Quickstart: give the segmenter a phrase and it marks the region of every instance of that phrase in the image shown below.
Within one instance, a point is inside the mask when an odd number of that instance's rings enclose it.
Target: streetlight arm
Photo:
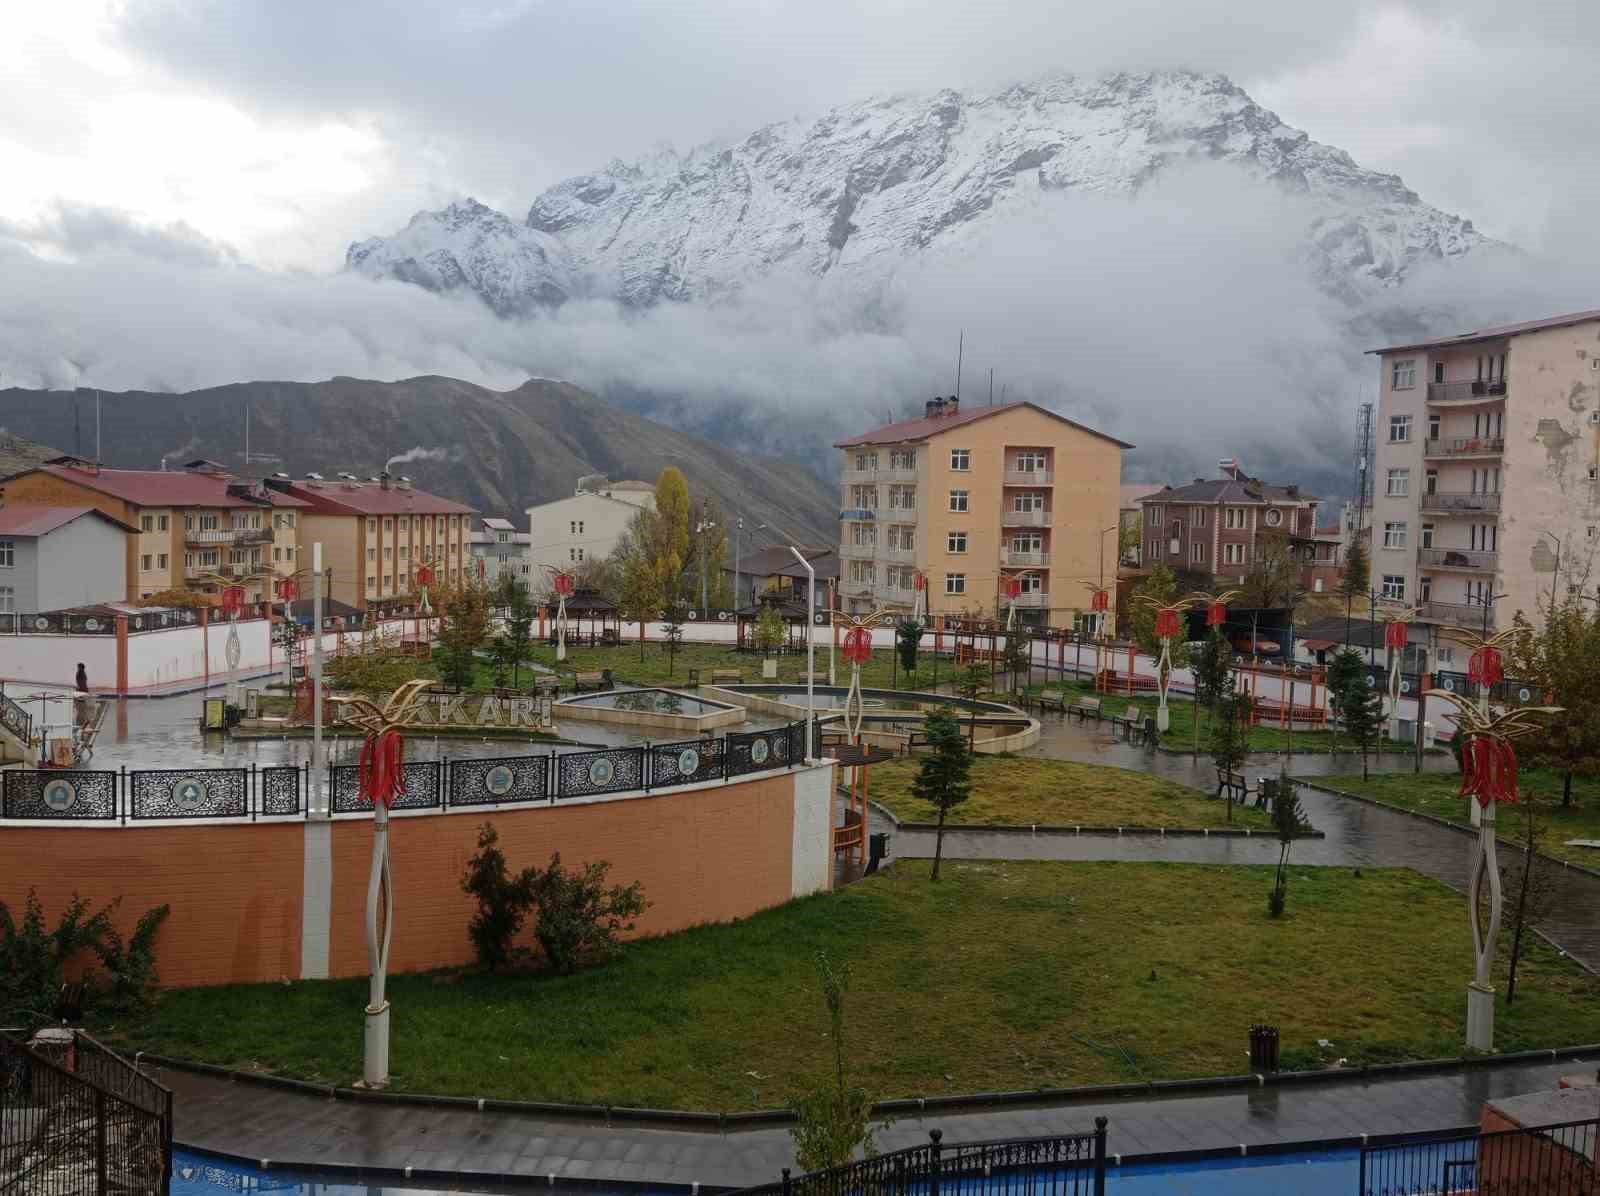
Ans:
[[[791,553],[808,574],[808,598],[807,607],[808,621],[807,644],[807,761],[816,760],[815,743],[816,734],[814,691],[815,665],[815,569],[796,546],[789,545]]]

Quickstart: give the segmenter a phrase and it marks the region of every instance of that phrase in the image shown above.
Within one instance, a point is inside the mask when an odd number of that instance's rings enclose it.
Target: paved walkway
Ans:
[[[790,1133],[781,1125],[733,1132],[648,1128],[464,1110],[356,1104],[163,1069],[157,1075],[177,1093],[176,1138],[183,1145],[276,1165],[344,1165],[370,1169],[459,1172],[483,1180],[556,1177],[605,1184],[609,1181],[736,1187],[771,1181],[793,1163]],[[951,1142],[1091,1131],[1096,1114],[1109,1116],[1109,1149],[1124,1157],[1198,1150],[1234,1150],[1287,1142],[1322,1141],[1401,1132],[1430,1132],[1476,1123],[1484,1099],[1554,1088],[1560,1075],[1590,1070],[1592,1061],[1565,1061],[1366,1082],[1354,1080],[1143,1099],[1104,1100],[903,1117],[878,1136],[880,1150],[921,1144],[935,1127]]]

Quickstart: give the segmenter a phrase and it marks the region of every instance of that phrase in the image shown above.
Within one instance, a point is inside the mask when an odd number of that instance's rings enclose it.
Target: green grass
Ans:
[[[672,660],[663,644],[651,641],[643,646],[643,659],[638,641],[625,642],[621,646],[605,648],[568,647],[566,660],[557,665],[554,648],[539,642],[531,659],[546,667],[564,672],[610,669],[619,680],[637,684],[659,685],[686,684],[689,668],[700,668],[702,683],[708,683],[711,669],[734,669],[743,672],[745,683],[762,683],[762,656],[757,653],[741,653],[720,645],[682,644]],[[863,686],[908,689],[931,688],[934,676],[930,654],[919,658],[922,664],[909,684],[905,672],[897,667],[890,649],[879,649],[862,669]],[[787,653],[777,657],[779,682],[797,682],[806,667],[806,654]],[[850,670],[841,653],[836,653],[835,674],[839,686],[849,685]],[[938,678],[942,684],[950,681],[955,673],[948,658],[939,660]],[[819,642],[816,652],[817,672],[827,674],[827,646]],[[480,660],[479,684],[489,685],[492,671]]]
[[[1562,773],[1538,768],[1521,768],[1518,779],[1519,792],[1534,803],[1537,847],[1550,856],[1600,869],[1600,849],[1565,846],[1565,840],[1573,838],[1600,839],[1600,778],[1575,776],[1573,782],[1573,806],[1562,808]],[[1405,773],[1374,774],[1365,780],[1356,775],[1314,779],[1317,783],[1444,819],[1465,826],[1470,826],[1469,798],[1458,796],[1461,780],[1459,773]],[[1521,842],[1523,831],[1523,806],[1497,805],[1498,834],[1502,840]]]
[[[1409,871],[1293,867],[1285,918],[1265,917],[1271,868],[1169,864],[946,861],[937,885],[921,861],[901,863],[842,892],[807,898],[734,924],[711,926],[636,944],[610,966],[569,977],[441,973],[393,977],[393,1079],[398,1090],[712,1109],[775,1105],[830,1066],[831,1050],[812,958],[820,947],[854,967],[844,1023],[855,1074],[881,1097],[1242,1072],[1249,1024],[1265,1020],[1280,1026],[1286,1058],[1315,1061],[1319,1037],[1352,1062],[1460,1054],[1471,943],[1461,896]],[[360,1074],[365,979],[172,991],[141,1019],[99,1029],[148,1050],[346,1084]],[[1497,1012],[1496,1048],[1510,1050],[1600,1040],[1600,998],[1596,982],[1537,942],[1522,962],[1516,1003]]]
[[[1000,755],[973,758],[971,797],[951,810],[948,825],[1075,825],[1159,827],[1217,827],[1264,828],[1270,823],[1260,809],[1235,806],[1229,824],[1226,802],[1192,788],[1150,774],[1107,766],[1041,758]],[[937,809],[911,794],[920,762],[912,758],[872,767],[869,796],[889,808],[901,821],[937,821]]]
[[[1257,725],[1250,730],[1250,751],[1282,752],[1292,743],[1294,751],[1327,752],[1331,743],[1341,750],[1354,750],[1356,744],[1349,736],[1330,732],[1296,729],[1290,734],[1279,726]],[[1069,701],[1079,697],[1100,697],[1104,711],[1121,715],[1131,701],[1152,718],[1159,704],[1155,696],[1133,696],[1098,693],[1090,682],[1067,681],[1029,687],[1028,693],[1065,691]],[[1190,695],[1174,692],[1169,695],[1169,731],[1161,737],[1161,747],[1178,752],[1192,751],[1195,741],[1195,704]],[[1211,714],[1201,706],[1199,749],[1202,755],[1207,753]],[[1384,753],[1413,751],[1411,744],[1390,740],[1385,736],[1379,749]],[[1300,692],[1301,701],[1310,699],[1308,683]]]

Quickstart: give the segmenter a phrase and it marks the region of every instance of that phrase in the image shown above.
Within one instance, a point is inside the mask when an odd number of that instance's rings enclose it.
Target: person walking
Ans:
[[[89,690],[88,677],[85,664],[79,661],[76,668],[75,681],[75,688],[77,695],[74,702],[76,721],[79,726],[83,726],[86,722],[88,717],[88,702]]]

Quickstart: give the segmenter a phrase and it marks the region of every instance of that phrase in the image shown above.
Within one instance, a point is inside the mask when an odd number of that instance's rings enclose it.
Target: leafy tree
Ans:
[[[1383,693],[1369,683],[1365,669],[1354,671],[1345,666],[1341,671],[1340,687],[1336,690],[1330,675],[1329,696],[1348,734],[1355,738],[1361,749],[1364,779],[1369,775],[1369,752],[1381,734]],[[1354,656],[1359,666],[1359,656],[1351,649],[1341,649],[1335,657]]]
[[[551,966],[560,974],[570,974],[588,962],[602,962],[615,956],[621,950],[620,935],[636,927],[636,919],[648,906],[639,881],[626,886],[606,886],[609,863],[601,860],[570,871],[563,867],[557,851],[545,870],[529,869],[530,885],[537,913],[533,932]]]
[[[869,1157],[876,1153],[871,1122],[871,1098],[862,1086],[847,1086],[845,1069],[844,1020],[844,995],[848,990],[850,975],[848,963],[835,967],[825,950],[817,952],[816,962],[821,988],[830,1021],[830,1035],[834,1050],[834,1074],[831,1082],[820,1081],[794,1099],[796,1122],[791,1130],[797,1164],[806,1171],[818,1171],[850,1162],[858,1148]]]
[[[1194,675],[1197,697],[1209,710],[1232,690],[1232,649],[1218,627],[1212,627],[1200,651],[1194,654],[1191,666]]]
[[[447,588],[441,592],[438,604],[443,613],[438,637],[441,675],[448,683],[463,688],[471,687],[476,670],[475,654],[484,644],[488,636],[490,615],[490,594],[487,588],[474,580],[464,584]]]
[[[1256,557],[1245,576],[1241,589],[1240,604],[1253,609],[1274,609],[1291,608],[1297,605],[1303,595],[1301,580],[1302,562],[1296,558],[1287,537],[1280,535],[1269,535],[1258,540]]]
[[[756,620],[753,633],[756,645],[769,654],[784,642],[786,634],[784,621],[776,606],[770,603],[764,605]]]
[[[1370,563],[1365,544],[1358,538],[1354,538],[1346,551],[1345,562],[1337,591],[1350,602],[1365,596],[1368,592],[1370,581]]]
[[[907,618],[899,621],[896,626],[896,650],[901,667],[909,677],[915,673],[920,643],[924,630],[923,624],[916,620]]]
[[[1573,776],[1600,773],[1600,614],[1587,603],[1574,598],[1563,605],[1552,607],[1542,629],[1535,629],[1519,610],[1512,624],[1519,634],[1513,635],[1508,654],[1508,665],[1516,677],[1533,682],[1547,692],[1549,705],[1560,706],[1560,712],[1545,719],[1545,729],[1529,755],[1563,773],[1562,806],[1571,806]]]
[[[90,955],[97,958],[104,972],[86,971],[78,973],[85,987],[85,1006],[96,1003],[114,1011],[129,1011],[146,1006],[156,982],[154,959],[155,939],[170,910],[165,904],[151,909],[139,919],[132,937],[125,942],[112,922],[120,897],[92,914],[87,900],[74,893],[53,930],[49,928],[37,891],[30,889],[20,920],[0,901],[0,1024],[32,1028],[54,1022],[57,999],[73,965]]]
[[[1170,568],[1163,564],[1157,564],[1133,591],[1128,606],[1128,617],[1129,634],[1141,651],[1152,656],[1159,656],[1161,643],[1155,632],[1156,613],[1142,598],[1156,599],[1163,604],[1171,603],[1179,597],[1180,591],[1178,580]],[[1180,637],[1171,644],[1171,657],[1175,668],[1187,666],[1190,658],[1186,642]]]
[[[975,661],[956,673],[954,680],[954,690],[969,701],[976,701],[979,696],[988,689],[991,679],[989,671],[980,663]],[[969,718],[969,744],[975,741],[975,716]]]
[[[1003,655],[1003,665],[1011,680],[1011,688],[1013,693],[1029,671],[1032,661],[1032,640],[1026,631],[1018,628],[1006,634]]]
[[[480,963],[492,973],[512,962],[518,953],[514,942],[533,903],[534,870],[529,868],[516,875],[510,873],[503,852],[499,849],[497,834],[491,824],[485,823],[480,827],[477,852],[468,862],[461,883],[462,890],[477,900],[477,911],[469,923],[469,935]]]
[[[691,530],[691,508],[686,479],[679,469],[669,465],[657,476],[654,518],[648,524],[653,530],[651,556],[665,599],[670,603],[682,596],[682,580],[689,553]]]
[[[709,496],[702,496],[696,504],[690,524],[690,537],[686,563],[692,569],[698,580],[693,600],[697,605],[703,591],[708,609],[726,608],[732,605],[731,579],[725,569],[731,555],[727,534],[727,524],[715,499]]]
[[[1143,518],[1142,511],[1123,521],[1119,528],[1119,563],[1131,563],[1137,561],[1143,539]]]
[[[1237,774],[1248,757],[1253,704],[1250,694],[1237,690],[1221,698],[1216,704],[1214,717],[1209,736],[1209,747],[1216,769]],[[1226,794],[1227,802],[1227,820],[1231,822],[1232,794],[1230,789]],[[1223,796],[1224,789],[1219,780],[1218,796]]]
[[[654,512],[642,509],[635,514],[613,553],[610,564],[618,580],[618,607],[622,618],[641,627],[654,620],[664,601],[664,594],[650,549]],[[645,646],[642,634],[639,643],[640,661],[644,659]]]
[[[1284,774],[1279,777],[1271,811],[1272,823],[1280,844],[1280,856],[1275,875],[1274,887],[1269,895],[1268,908],[1270,917],[1281,917],[1285,907],[1288,876],[1287,865],[1295,837],[1301,832],[1306,821],[1299,801],[1297,783]]]
[[[432,674],[432,667],[410,654],[393,647],[379,647],[367,652],[324,659],[324,669],[327,683],[337,688],[368,694],[387,695],[408,681]]]
[[[958,722],[950,708],[941,706],[927,713],[924,725],[930,751],[922,760],[911,791],[915,797],[937,808],[936,850],[930,878],[936,882],[939,878],[944,829],[949,811],[969,798],[970,792],[971,751],[963,740]]]

